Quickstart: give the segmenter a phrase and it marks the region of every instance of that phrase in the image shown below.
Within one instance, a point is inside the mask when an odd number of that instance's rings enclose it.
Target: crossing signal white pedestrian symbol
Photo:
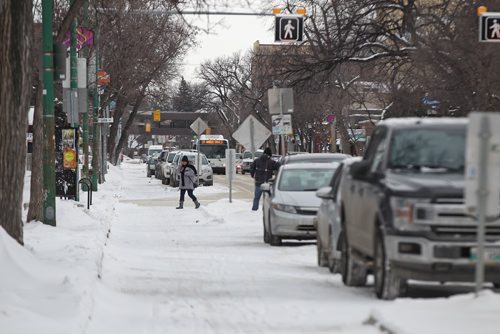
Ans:
[[[487,12],[482,14],[479,18],[479,40],[482,42],[500,42],[500,13]]]
[[[277,15],[275,19],[275,42],[282,42],[286,41],[291,42],[303,42],[303,15]]]

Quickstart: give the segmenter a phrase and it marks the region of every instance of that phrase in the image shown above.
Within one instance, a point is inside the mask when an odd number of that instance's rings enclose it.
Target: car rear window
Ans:
[[[326,169],[296,169],[282,170],[278,188],[281,191],[315,191],[322,187],[328,186],[331,180],[336,168],[330,168]]]

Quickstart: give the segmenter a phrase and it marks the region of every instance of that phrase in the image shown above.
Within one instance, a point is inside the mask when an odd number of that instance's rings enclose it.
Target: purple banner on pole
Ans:
[[[92,46],[94,42],[94,32],[91,30],[86,28],[80,27],[79,26],[76,30],[77,46],[77,51],[81,50],[83,47],[88,46]],[[70,46],[70,32],[67,32],[63,43],[68,49]]]

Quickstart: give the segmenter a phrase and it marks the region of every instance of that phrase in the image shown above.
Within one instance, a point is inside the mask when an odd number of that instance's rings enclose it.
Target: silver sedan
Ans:
[[[261,188],[264,192],[263,211],[263,217],[264,241],[274,246],[280,246],[283,239],[316,239],[316,233],[314,221],[321,201],[314,193],[320,188],[328,185],[339,163],[303,164],[295,164],[285,165],[281,167],[276,177],[275,182],[262,184]]]

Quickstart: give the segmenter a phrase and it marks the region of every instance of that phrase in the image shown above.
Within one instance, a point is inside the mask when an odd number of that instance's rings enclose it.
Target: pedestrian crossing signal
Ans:
[[[275,42],[303,42],[303,31],[304,27],[303,20],[304,19],[303,15],[277,15],[275,18]]]
[[[484,12],[479,18],[479,42],[500,42],[500,13]]]

